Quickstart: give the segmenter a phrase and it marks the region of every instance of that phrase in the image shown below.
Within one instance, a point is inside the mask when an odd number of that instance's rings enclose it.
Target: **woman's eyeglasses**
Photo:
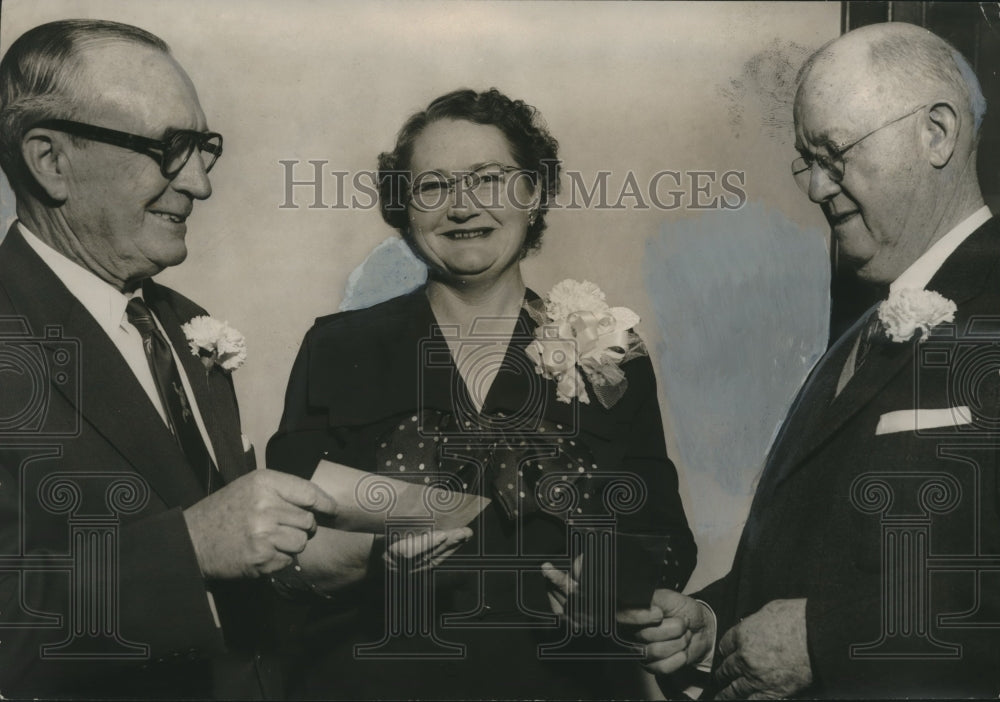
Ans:
[[[507,189],[509,173],[523,174],[531,180],[532,171],[518,167],[492,162],[483,165],[470,172],[459,173],[451,177],[445,177],[440,173],[432,171],[419,174],[410,185],[410,204],[416,209],[422,211],[431,211],[443,208],[457,191],[458,195],[456,206],[465,207],[471,204],[480,207],[499,207],[502,201],[501,194],[507,195],[507,201],[516,200]],[[529,203],[522,203],[527,207]]]

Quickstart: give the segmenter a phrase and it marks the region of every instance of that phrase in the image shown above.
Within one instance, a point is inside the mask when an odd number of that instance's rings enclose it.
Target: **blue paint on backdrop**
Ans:
[[[427,277],[427,270],[425,264],[415,257],[406,244],[399,237],[393,236],[382,241],[350,275],[345,290],[344,300],[340,306],[340,311],[361,309],[412,291],[424,283]]]
[[[823,234],[817,230],[803,231],[779,212],[751,203],[737,212],[719,211],[668,224],[647,242],[643,276],[662,334],[658,356],[660,375],[670,409],[682,465],[691,473],[709,474],[726,494],[749,495],[769,447],[801,383],[825,349],[828,330],[829,300],[829,265]]]

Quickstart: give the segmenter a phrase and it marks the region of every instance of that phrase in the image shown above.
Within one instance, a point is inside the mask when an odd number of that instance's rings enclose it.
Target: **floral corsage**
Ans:
[[[557,400],[568,404],[575,398],[588,405],[590,401],[581,373],[586,375],[601,405],[609,409],[619,401],[627,389],[627,379],[620,366],[633,358],[648,355],[643,342],[631,329],[639,322],[639,316],[627,307],[609,307],[605,300],[605,293],[593,282],[568,279],[555,285],[543,299],[525,303],[525,308],[538,325],[534,339],[525,351],[535,364],[537,373],[557,383]]]
[[[196,316],[181,327],[188,341],[192,354],[199,357],[208,372],[214,365],[226,372],[231,372],[241,367],[247,359],[246,339],[240,332],[229,325],[210,316]]]
[[[888,298],[879,305],[878,316],[889,338],[894,342],[905,342],[911,339],[919,329],[921,333],[921,341],[925,338],[932,328],[942,323],[953,321],[957,308],[955,303],[936,292],[922,289],[903,288],[891,292]]]

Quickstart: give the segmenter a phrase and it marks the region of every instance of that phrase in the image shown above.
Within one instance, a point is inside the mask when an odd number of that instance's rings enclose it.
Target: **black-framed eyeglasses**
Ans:
[[[837,148],[831,148],[829,154],[806,154],[794,159],[791,165],[792,174],[798,186],[804,193],[809,194],[812,170],[814,165],[818,165],[832,182],[840,184],[845,176],[845,154],[866,139],[886,128],[920,112],[928,105],[924,104],[901,116],[893,119],[876,128],[847,145]]]
[[[159,140],[65,119],[48,119],[36,123],[33,127],[49,128],[83,138],[124,148],[149,156],[159,163],[161,174],[169,180],[174,178],[185,166],[193,154],[197,151],[205,171],[209,172],[222,153],[223,139],[219,133],[179,129],[168,132],[165,139]]]
[[[427,212],[439,209],[446,205],[456,190],[458,183],[462,184],[458,206],[463,207],[472,202],[481,207],[499,207],[503,201],[501,197],[507,194],[507,200],[511,200],[505,188],[509,173],[523,173],[530,177],[532,171],[515,166],[507,165],[496,162],[492,162],[481,165],[473,171],[457,173],[449,178],[436,171],[421,172],[410,184],[409,202],[415,209]],[[469,198],[468,202],[463,200]]]

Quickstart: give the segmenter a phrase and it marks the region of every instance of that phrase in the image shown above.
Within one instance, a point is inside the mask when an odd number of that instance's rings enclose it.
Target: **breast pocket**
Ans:
[[[972,412],[968,406],[953,407],[934,409],[917,408],[893,411],[881,415],[875,431],[876,435],[904,432],[922,433],[934,430],[946,430],[952,427],[961,427],[973,424]]]

